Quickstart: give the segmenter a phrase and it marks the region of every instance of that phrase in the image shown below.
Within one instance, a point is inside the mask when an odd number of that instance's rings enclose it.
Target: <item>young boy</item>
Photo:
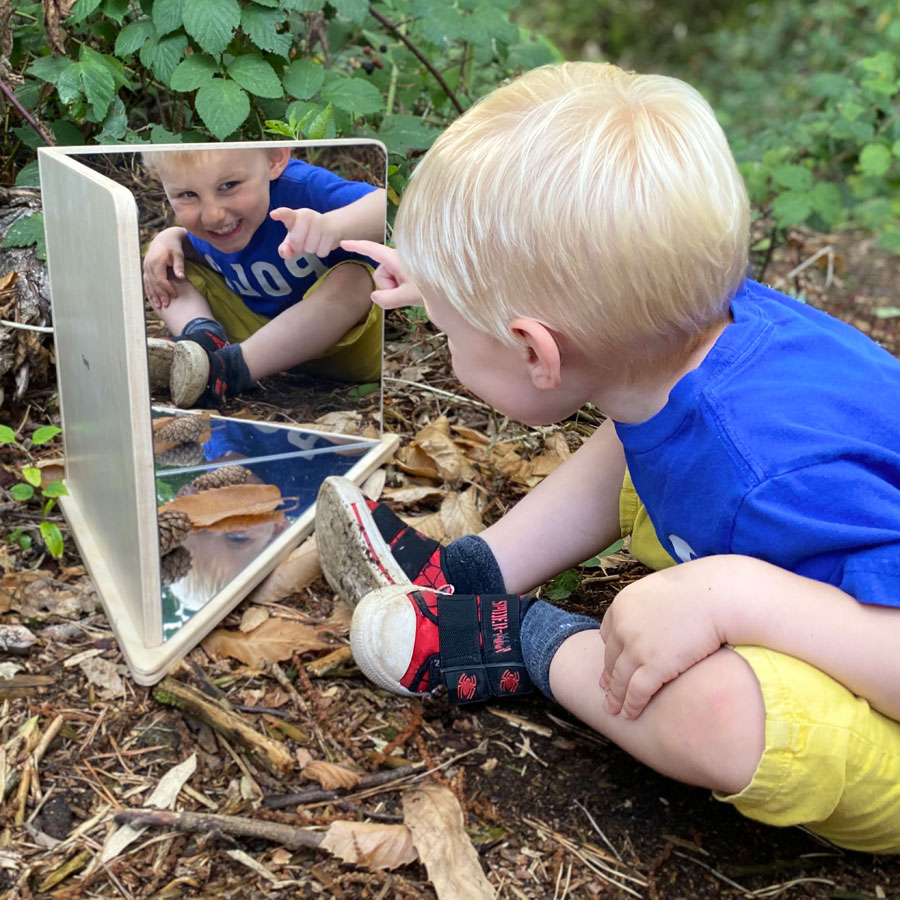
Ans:
[[[309,372],[351,381],[371,381],[380,378],[381,315],[370,299],[372,285],[369,269],[360,257],[339,249],[342,238],[382,240],[385,214],[385,191],[369,184],[347,181],[325,169],[291,158],[289,148],[217,148],[187,151],[150,151],[143,154],[144,162],[161,181],[180,226],[163,229],[151,242],[144,259],[144,291],[177,343],[155,342],[151,348],[151,370],[159,356],[177,406],[220,405],[225,397],[237,395],[258,379],[305,363]]]
[[[522,693],[529,682],[648,765],[684,782],[707,787],[749,817],[774,825],[802,824],[845,848],[900,853],[900,420],[900,362],[850,326],[746,279],[749,211],[744,187],[714,113],[696,91],[675,79],[629,74],[609,65],[571,63],[534,70],[478,103],[443,134],[419,165],[401,204],[394,235],[397,251],[348,243],[380,260],[373,299],[386,306],[423,300],[429,316],[446,334],[455,372],[462,382],[506,414],[536,425],[563,419],[590,401],[609,417],[578,452],[485,532],[439,547],[401,524],[385,507],[368,504],[348,482],[330,478],[319,495],[316,541],[330,582],[357,602],[350,639],[357,664],[371,680],[399,694],[419,694],[446,683],[455,702]],[[601,622],[564,611],[523,593],[606,546],[629,533],[631,553],[659,570],[620,591]]]

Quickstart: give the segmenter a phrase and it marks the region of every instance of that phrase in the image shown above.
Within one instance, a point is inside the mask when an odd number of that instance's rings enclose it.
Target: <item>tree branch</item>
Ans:
[[[26,110],[15,96],[11,89],[1,77],[0,80],[0,89],[10,102],[47,145],[52,146],[56,145],[55,138]]]

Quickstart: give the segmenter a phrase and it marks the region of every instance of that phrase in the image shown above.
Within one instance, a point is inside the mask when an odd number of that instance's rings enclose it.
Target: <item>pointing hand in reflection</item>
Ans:
[[[287,234],[278,248],[279,255],[285,259],[306,253],[311,253],[321,258],[329,255],[340,244],[341,234],[338,225],[330,214],[318,212],[308,208],[293,209],[282,206],[270,212],[270,218],[283,223],[287,230]]]
[[[422,296],[414,282],[402,269],[397,251],[382,244],[363,240],[347,240],[341,242],[341,247],[345,250],[363,255],[375,260],[379,264],[373,275],[377,288],[370,296],[373,302],[385,309],[397,308],[407,306],[422,306],[424,302]]]

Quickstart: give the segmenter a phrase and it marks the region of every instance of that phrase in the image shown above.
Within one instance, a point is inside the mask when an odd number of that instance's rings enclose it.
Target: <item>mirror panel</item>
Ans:
[[[261,295],[250,326],[228,319],[228,337],[250,361],[252,339],[270,365],[239,394],[212,403],[205,395],[176,406],[173,362],[161,378],[156,360],[148,357],[154,469],[160,538],[162,637],[168,641],[311,508],[321,481],[331,474],[346,474],[377,446],[381,437],[382,314],[369,303],[371,262],[338,250],[320,257],[309,251],[281,261],[271,241],[287,234],[284,223],[268,219],[269,205],[253,234],[267,242],[266,254],[244,263],[239,248],[226,259],[197,251],[188,266],[190,287],[180,291],[166,310],[156,309],[145,297],[133,299],[141,305],[148,340],[178,349],[185,341],[170,342],[185,322],[168,313],[224,287],[246,292],[248,297],[230,295],[225,310],[254,306],[254,294]],[[289,156],[284,172],[311,173],[327,187],[311,196],[319,200],[334,192],[333,205],[314,212],[346,211],[342,184],[351,184],[350,197],[379,196],[378,226],[373,229],[371,208],[362,212],[359,238],[384,240],[386,155],[378,142],[332,141],[319,143],[269,142],[262,144],[153,146],[152,170],[144,163],[140,148],[68,148],[73,159],[129,190],[135,201],[142,255],[155,235],[173,226],[180,196],[212,197],[213,241],[246,227],[245,200],[230,198],[230,178],[245,179],[247,160],[269,159],[274,152]],[[331,345],[333,336],[348,294],[362,311],[346,331],[338,326],[337,351]],[[190,201],[179,209],[185,225],[201,232],[200,216],[190,212]],[[290,311],[318,306],[319,312],[305,320],[290,320]],[[320,352],[305,362],[296,360],[302,342]],[[270,205],[287,201],[270,178]],[[303,293],[297,298],[290,273],[309,276],[297,280]],[[268,345],[256,339],[271,322]],[[354,276],[338,283],[336,277],[352,271]],[[176,175],[160,180],[161,171],[176,171]],[[274,364],[286,356],[291,365]]]

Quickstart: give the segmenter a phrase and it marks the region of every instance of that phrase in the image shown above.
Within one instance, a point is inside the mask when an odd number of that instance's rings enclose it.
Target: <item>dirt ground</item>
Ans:
[[[345,864],[323,852],[206,830],[188,833],[149,830],[109,864],[98,862],[115,810],[141,806],[166,772],[196,753],[197,771],[178,797],[177,808],[311,827],[345,818],[390,823],[400,822],[402,788],[425,771],[452,789],[464,813],[465,825],[498,898],[548,900],[638,897],[659,900],[730,897],[851,899],[900,897],[900,871],[895,860],[841,851],[798,829],[771,829],[746,820],[702,790],[685,787],[653,773],[540,697],[457,709],[441,696],[414,702],[374,690],[344,656],[336,667],[316,665],[318,658],[346,644],[346,618],[322,579],[266,608],[270,614],[319,626],[329,649],[255,668],[196,649],[175,676],[212,694],[223,693],[249,726],[280,741],[295,759],[310,753],[370,778],[380,772],[388,780],[366,791],[347,789],[323,799],[280,801],[272,798],[320,788],[297,771],[280,777],[195,716],[171,707],[151,688],[91,680],[79,660],[96,657],[120,667],[121,656],[70,539],[61,562],[10,547],[1,550],[0,626],[25,625],[37,639],[28,649],[0,648],[0,659],[20,665],[15,678],[0,681],[0,782],[7,790],[0,812],[0,896],[138,898],[433,898],[439,896],[420,862],[385,872]],[[423,425],[440,417],[516,444],[524,456],[539,454],[548,432],[519,428],[477,404],[451,379],[441,341],[424,326],[395,318],[389,328],[386,428],[411,441]],[[870,334],[899,356],[898,259],[879,253],[865,236],[832,236],[831,281],[827,253],[782,285]],[[638,564],[621,554],[612,559],[602,580],[585,578],[562,605],[598,616],[622,585],[643,573]],[[768,260],[766,281],[784,278],[830,241],[799,233]],[[491,522],[526,491],[494,471],[478,471],[484,519]],[[41,735],[59,715],[63,725],[30,774],[27,793],[20,787],[27,773],[19,735],[32,716]],[[586,428],[574,420],[562,428],[569,443],[576,446]],[[224,624],[234,629],[249,604],[244,602]],[[15,427],[23,420],[4,409],[0,421]],[[391,467],[388,484],[403,477]]]

